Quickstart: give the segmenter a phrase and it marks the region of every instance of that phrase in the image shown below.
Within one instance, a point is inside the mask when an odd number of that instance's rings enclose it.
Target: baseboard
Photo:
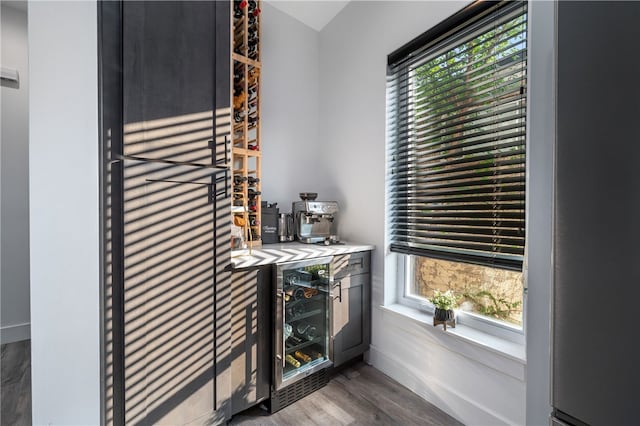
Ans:
[[[5,344],[30,339],[30,323],[23,323],[25,324],[20,324],[2,327],[0,327],[0,344]]]
[[[370,348],[368,359],[370,364],[424,399],[465,424],[472,425],[509,425],[514,423],[456,391],[447,385],[432,379],[426,384],[417,378],[415,373],[402,362],[394,357],[384,353],[374,346]]]

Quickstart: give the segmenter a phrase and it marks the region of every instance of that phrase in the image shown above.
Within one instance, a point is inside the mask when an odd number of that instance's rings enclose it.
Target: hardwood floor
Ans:
[[[0,391],[1,399],[0,424],[5,425],[13,425],[18,426],[31,424],[31,375],[30,356],[31,348],[29,340],[22,341],[1,345],[0,352]]]
[[[276,413],[270,415],[256,406],[233,417],[229,423],[231,425],[289,425],[293,426],[314,425],[422,425],[460,425],[461,423],[427,402],[398,383],[374,368],[363,363],[359,363],[334,376],[327,386],[287,407]]]
[[[428,426],[460,425],[462,424],[374,368],[361,362],[343,370],[332,378],[327,386],[285,408],[274,414],[269,414],[258,407],[254,407],[233,417],[228,424],[249,426],[258,425],[300,426],[375,425],[399,425],[406,426],[415,425]],[[31,425],[31,394],[30,340],[3,345],[1,349],[1,392],[2,398],[0,421],[2,425]]]

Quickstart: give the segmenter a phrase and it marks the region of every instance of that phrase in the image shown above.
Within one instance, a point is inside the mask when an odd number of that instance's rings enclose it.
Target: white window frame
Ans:
[[[526,302],[526,278],[523,270],[523,318],[522,327],[511,325],[506,322],[494,319],[478,314],[458,309],[455,310],[456,316],[456,324],[460,324],[493,336],[516,343],[521,344],[525,344],[525,322],[527,305]],[[408,294],[408,289],[413,276],[410,264],[410,256],[398,253],[390,253],[390,255],[396,256],[395,262],[396,268],[396,299],[398,303],[423,312],[433,316],[435,309],[433,304],[426,299]]]

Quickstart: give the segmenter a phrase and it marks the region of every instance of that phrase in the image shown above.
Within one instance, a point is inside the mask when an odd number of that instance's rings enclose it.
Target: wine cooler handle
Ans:
[[[339,287],[339,291],[338,296],[334,296],[333,299],[338,299],[341,304],[342,300],[342,284],[340,279],[335,285],[334,283],[334,288],[337,287]]]
[[[281,352],[278,354],[276,354],[276,358],[282,362],[282,368],[285,368],[286,364],[285,358],[286,346],[285,344],[286,340],[284,334],[285,315],[284,290],[277,290],[276,296],[278,300],[279,306],[280,311],[282,316],[282,323],[278,325],[282,328],[282,343]]]

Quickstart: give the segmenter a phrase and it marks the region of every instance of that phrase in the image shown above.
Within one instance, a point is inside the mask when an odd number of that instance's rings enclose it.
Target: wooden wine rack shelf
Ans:
[[[232,144],[233,206],[232,210],[233,224],[244,226],[244,238],[248,245],[254,247],[261,244],[261,174],[262,159],[261,150],[261,89],[260,85],[261,75],[261,42],[261,1],[232,0],[232,16],[233,27],[232,42],[232,61],[233,65],[232,102],[233,110],[232,119],[233,123],[231,139]]]

